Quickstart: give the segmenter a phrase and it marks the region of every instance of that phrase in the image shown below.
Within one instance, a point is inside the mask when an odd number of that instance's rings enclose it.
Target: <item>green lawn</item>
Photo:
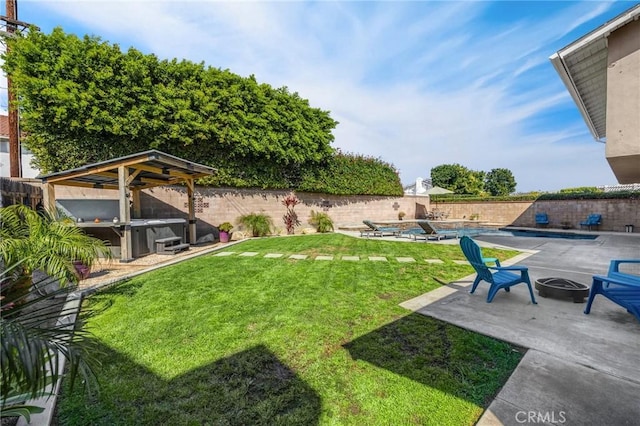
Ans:
[[[512,346],[402,309],[397,304],[440,286],[432,277],[450,281],[472,273],[472,268],[451,262],[464,257],[457,246],[358,239],[336,234],[254,239],[226,248],[227,252],[257,251],[256,257],[206,255],[140,276],[89,298],[84,304],[92,313],[87,319],[87,328],[100,340],[99,394],[88,395],[78,388],[64,391],[58,406],[58,422],[65,425],[164,424],[170,425],[231,424],[292,424],[381,425],[396,424],[473,425],[523,356]],[[291,254],[388,256],[389,262],[296,260],[285,258]],[[484,255],[505,259],[515,253],[488,249]],[[398,263],[396,256],[417,258],[417,263]],[[263,258],[265,253],[284,253],[285,257],[277,259]],[[445,264],[427,264],[423,259],[440,258]]]

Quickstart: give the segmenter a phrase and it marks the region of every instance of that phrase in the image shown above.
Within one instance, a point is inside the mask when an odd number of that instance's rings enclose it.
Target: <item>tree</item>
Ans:
[[[484,179],[485,173],[480,171],[473,171],[459,164],[445,164],[431,168],[431,177],[433,185],[442,187],[450,190],[458,194],[479,195],[483,193],[484,187]]]
[[[293,187],[299,183],[303,170],[323,162],[332,155],[333,130],[337,124],[326,111],[310,107],[308,101],[284,87],[275,89],[266,84],[259,84],[253,76],[244,78],[227,71],[184,60],[161,61],[153,55],[145,55],[133,48],[123,53],[118,46],[101,41],[98,37],[68,35],[56,27],[49,36],[37,30],[7,40],[9,48],[4,56],[6,72],[11,75],[18,96],[26,145],[34,154],[36,166],[44,172],[54,172],[150,149],[158,149],[177,156],[218,168],[220,173],[209,182],[221,185],[251,186],[276,188]]]
[[[516,187],[516,182],[512,173],[509,169],[501,168],[494,168],[485,176],[485,188],[492,196],[505,196],[515,191]]]

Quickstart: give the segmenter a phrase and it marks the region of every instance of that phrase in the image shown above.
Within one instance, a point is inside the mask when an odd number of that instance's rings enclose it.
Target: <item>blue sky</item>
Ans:
[[[397,166],[404,184],[412,183],[416,177],[428,178],[431,168],[443,164],[459,163],[473,170],[510,169],[516,178],[518,191],[550,191],[569,187],[617,184],[604,156],[604,144],[595,142],[548,58],[556,51],[638,3],[624,1],[542,2],[462,2],[426,1],[348,2],[332,1],[314,2],[116,1],[49,1],[19,0],[18,19],[38,25],[46,34],[59,25],[68,33],[96,35],[125,49],[130,47],[165,58],[183,58],[224,69],[243,76],[255,75],[258,80],[276,87],[286,86],[310,101],[311,106],[327,110],[340,123],[334,132],[334,148],[381,158]]]

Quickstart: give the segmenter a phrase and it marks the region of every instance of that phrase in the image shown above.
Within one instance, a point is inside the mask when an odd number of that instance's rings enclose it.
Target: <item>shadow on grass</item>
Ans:
[[[472,402],[480,406],[486,407],[504,384],[523,356],[523,351],[504,342],[471,332],[424,315],[414,313],[385,325],[344,345],[354,360],[362,360],[441,391]]]
[[[262,344],[191,371],[167,381],[122,354],[103,346],[101,355],[102,367],[97,372],[101,387],[99,395],[89,396],[80,389],[70,390],[65,386],[63,395],[58,405],[57,423],[68,425],[98,424],[102,425],[129,424],[191,424],[256,425],[265,424],[310,425],[317,424],[320,415],[321,401],[317,393]]]

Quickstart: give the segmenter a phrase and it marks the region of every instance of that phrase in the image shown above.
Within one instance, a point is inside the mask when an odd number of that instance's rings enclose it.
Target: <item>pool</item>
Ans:
[[[495,228],[461,228],[457,230],[460,237],[465,236],[473,237],[480,235],[486,235],[509,236],[513,236],[512,232],[500,230]]]
[[[512,236],[525,237],[548,238],[578,239],[583,240],[594,240],[600,235],[594,234],[581,234],[569,232],[538,230],[511,230],[507,228],[502,228],[498,229],[492,228],[463,228],[458,230],[459,235],[462,236],[466,235],[471,237],[481,235]]]
[[[508,231],[504,231],[510,233],[515,236],[533,237],[550,238],[578,239],[583,240],[594,240],[600,235],[592,234],[581,234],[568,232],[554,231],[532,230],[510,230]]]

